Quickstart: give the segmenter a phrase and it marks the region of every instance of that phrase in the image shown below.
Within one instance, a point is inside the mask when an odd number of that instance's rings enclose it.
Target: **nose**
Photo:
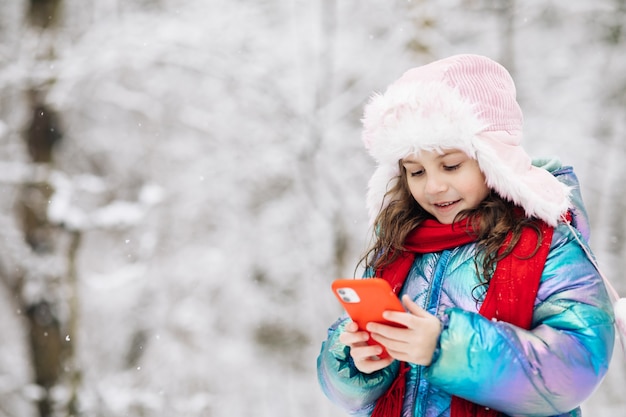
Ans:
[[[424,192],[428,194],[433,195],[446,191],[447,187],[447,183],[446,183],[444,178],[440,175],[430,173],[432,174],[427,175]]]

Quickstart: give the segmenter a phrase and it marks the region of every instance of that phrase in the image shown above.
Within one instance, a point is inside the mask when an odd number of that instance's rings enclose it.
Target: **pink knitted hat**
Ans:
[[[486,57],[475,55],[456,55],[408,71],[399,79],[388,87],[384,94],[375,94],[365,108],[363,140],[367,149],[379,165],[369,182],[367,201],[371,224],[382,209],[397,197],[385,194],[399,180],[398,160],[422,150],[435,151],[450,148],[463,150],[468,156],[477,160],[488,186],[504,198],[522,207],[526,214],[543,220],[554,227],[569,207],[569,188],[560,182],[547,171],[533,166],[530,158],[520,145],[522,138],[523,114],[516,100],[516,90],[511,76],[503,66]]]

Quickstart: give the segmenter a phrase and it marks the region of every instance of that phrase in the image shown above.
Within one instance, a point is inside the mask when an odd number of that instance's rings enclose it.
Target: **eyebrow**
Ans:
[[[421,163],[415,161],[409,160],[404,160],[404,159],[401,161],[402,165],[417,165]]]

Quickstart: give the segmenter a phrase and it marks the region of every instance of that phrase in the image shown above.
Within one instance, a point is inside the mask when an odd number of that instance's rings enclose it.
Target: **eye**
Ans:
[[[412,177],[417,177],[423,175],[424,171],[423,169],[421,170],[413,171],[409,171],[409,175]]]
[[[454,165],[444,165],[444,170],[449,171],[454,171],[461,167],[461,163],[458,164]]]

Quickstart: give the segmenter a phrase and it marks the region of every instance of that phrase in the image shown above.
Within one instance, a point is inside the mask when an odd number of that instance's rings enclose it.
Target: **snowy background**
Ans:
[[[623,296],[626,292],[626,197],[626,163],[626,2],[622,0],[401,0],[0,0],[0,355],[0,416],[299,416],[344,416],[322,396],[316,381],[315,360],[327,327],[341,311],[328,288],[335,277],[359,275],[356,264],[369,239],[364,202],[365,188],[373,167],[360,142],[360,117],[365,101],[409,68],[459,52],[485,54],[503,63],[514,75],[526,121],[526,148],[532,156],[556,155],[577,170],[592,223],[592,245],[605,272]],[[601,387],[584,405],[585,416],[624,416],[626,365],[618,344],[611,371]],[[50,140],[51,155],[39,155],[32,147],[38,137]]]

